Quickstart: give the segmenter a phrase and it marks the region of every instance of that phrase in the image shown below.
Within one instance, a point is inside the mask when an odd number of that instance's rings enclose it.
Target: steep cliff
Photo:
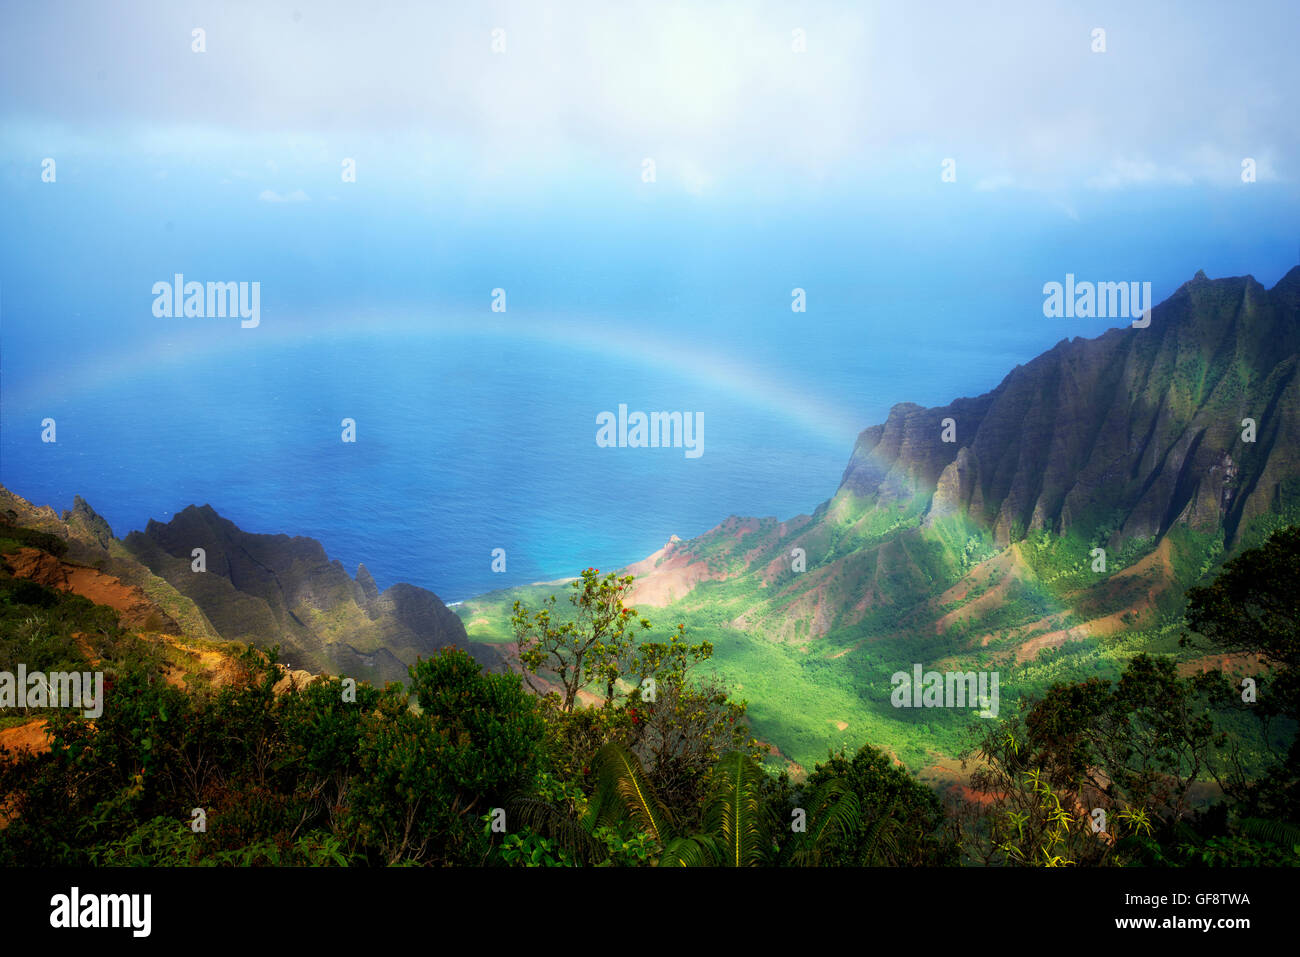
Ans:
[[[72,591],[116,608],[130,627],[192,639],[239,641],[265,648],[279,643],[284,661],[299,669],[352,676],[378,682],[406,679],[407,665],[450,644],[465,650],[489,670],[505,670],[505,660],[493,646],[469,640],[460,619],[430,591],[400,582],[382,593],[363,564],[353,580],[338,561],[330,561],[320,543],[310,538],[245,533],[208,506],[189,506],[166,524],[151,521],[145,530],[116,540],[109,525],[80,495],[62,517],[49,507],[38,507],[0,486],[0,522],[47,533],[65,542],[60,558],[29,549],[8,559],[16,576]],[[194,571],[193,551],[203,548],[206,571]]]
[[[1093,339],[1069,339],[1008,374],[994,390],[929,410],[908,402],[894,406],[885,422],[861,432],[837,491],[811,515],[788,520],[732,518],[691,542],[676,542],[630,569],[638,578],[635,600],[643,603],[704,602],[697,586],[709,581],[708,601],[738,628],[795,644],[837,632],[847,639],[951,634],[948,651],[989,647],[1020,656],[1076,638],[1109,633],[1175,608],[1182,590],[1251,534],[1300,516],[1300,266],[1268,291],[1251,277],[1211,280],[1199,273],[1153,310],[1148,328],[1115,328]],[[1094,547],[1107,550],[1105,572],[1099,572]]]
[[[1269,291],[1250,277],[1209,281],[1202,272],[1153,310],[1150,327],[1114,329],[1097,338],[1067,340],[1008,375],[992,393],[929,410],[909,404],[895,406],[885,423],[862,432],[831,507],[842,511],[905,506],[933,517],[962,512],[989,528],[1001,546],[1034,531],[1110,525],[1114,540],[1162,535],[1177,522],[1205,530],[1223,527],[1230,545],[1242,523],[1273,509],[1284,496],[1283,484],[1297,477],[1296,449],[1300,449],[1300,382],[1296,374],[1300,345],[1299,266]],[[1242,440],[1246,418],[1255,421],[1254,442]],[[945,419],[951,419],[956,441],[941,441]]]
[[[430,591],[400,582],[381,593],[363,565],[354,580],[337,560],[330,560],[319,542],[311,538],[246,533],[208,506],[190,506],[165,524],[151,521],[143,532],[133,532],[122,542],[129,553],[200,607],[223,638],[248,642],[262,647],[280,643],[284,658],[295,666],[380,681],[404,679],[407,665],[450,644],[467,651],[489,670],[502,670],[504,661],[493,647],[469,641],[461,621]],[[205,571],[194,571],[195,549],[202,549]]]

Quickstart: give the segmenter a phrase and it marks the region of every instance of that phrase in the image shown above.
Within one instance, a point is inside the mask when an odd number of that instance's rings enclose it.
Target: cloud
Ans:
[[[1300,127],[1288,119],[1300,73],[1292,48],[1300,17],[1293,3],[1259,0],[1249,16],[1226,17],[1210,5],[1163,1],[1112,6],[1105,15],[1108,52],[1091,53],[1092,13],[1022,0],[993,7],[938,0],[922,15],[910,4],[852,5],[816,0],[792,6],[771,0],[671,0],[645,5],[579,0],[555,5],[503,0],[487,6],[394,2],[401,15],[381,20],[349,0],[284,0],[204,6],[209,53],[190,51],[191,11],[171,0],[143,0],[126,6],[71,1],[33,7],[0,34],[0,128],[36,117],[106,143],[120,142],[122,128],[147,128],[195,155],[272,135],[294,144],[322,141],[329,159],[364,155],[371,176],[402,151],[423,147],[480,180],[509,161],[544,168],[635,168],[641,156],[691,158],[680,179],[687,191],[721,194],[736,180],[801,183],[832,176],[893,188],[902,159],[919,152],[963,158],[963,167],[1001,171],[975,184],[984,191],[1031,188],[1109,190],[1208,181],[1194,154],[1207,143],[1231,158],[1239,176],[1241,157],[1274,156],[1258,177],[1296,167]],[[286,148],[235,161],[274,178],[303,176]],[[506,30],[506,53],[492,53],[491,30]],[[807,38],[806,52],[791,47],[796,28]]]
[[[1016,178],[1006,172],[981,179],[975,184],[975,189],[979,191],[996,191],[1014,187],[1016,184]]]
[[[1091,189],[1112,190],[1135,186],[1189,186],[1195,182],[1195,177],[1185,169],[1169,165],[1161,165],[1146,158],[1118,158],[1111,161],[1104,171],[1085,180],[1085,186]]]
[[[272,203],[291,203],[306,202],[310,201],[310,197],[303,190],[299,189],[283,196],[272,190],[266,189],[261,192],[258,198],[260,201]]]

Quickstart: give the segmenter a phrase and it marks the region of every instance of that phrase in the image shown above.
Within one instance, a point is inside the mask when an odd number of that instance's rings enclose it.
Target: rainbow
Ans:
[[[619,328],[607,320],[528,316],[522,319],[461,315],[442,317],[398,309],[378,319],[353,314],[276,323],[270,315],[258,329],[241,329],[237,323],[217,323],[202,319],[158,319],[160,333],[149,346],[135,346],[74,365],[45,370],[39,381],[6,386],[6,397],[17,407],[45,400],[53,393],[64,399],[92,393],[139,376],[145,370],[183,371],[187,365],[239,362],[245,355],[307,343],[390,340],[396,343],[436,339],[534,341],[678,375],[726,393],[752,407],[764,410],[850,452],[863,424],[852,410],[819,398],[812,387],[816,376],[810,371],[807,382],[791,383],[788,372],[778,372],[748,361],[735,352],[712,351],[639,329]]]

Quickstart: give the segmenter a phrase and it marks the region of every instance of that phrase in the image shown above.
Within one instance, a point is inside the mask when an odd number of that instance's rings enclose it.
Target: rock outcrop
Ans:
[[[354,580],[337,560],[330,560],[319,542],[311,538],[246,533],[206,505],[187,507],[166,524],[151,521],[143,532],[132,532],[122,543],[133,557],[198,605],[221,637],[265,647],[279,643],[284,661],[308,670],[344,674],[377,682],[405,679],[407,665],[448,645],[462,648],[490,670],[503,670],[505,661],[492,646],[470,641],[459,618],[432,592],[401,582],[381,592],[363,565]],[[195,549],[202,549],[205,571],[194,571]]]
[[[49,507],[38,507],[0,486],[0,522],[44,533],[58,540],[58,555],[30,547],[8,554],[5,567],[15,576],[81,595],[116,609],[125,625],[138,630],[187,636],[191,639],[239,641],[266,649],[279,644],[283,661],[296,672],[330,673],[378,682],[406,679],[408,665],[449,645],[463,649],[489,670],[504,671],[505,659],[494,646],[469,640],[461,620],[432,592],[401,582],[382,592],[363,564],[353,579],[338,561],[330,560],[319,542],[310,538],[245,533],[208,506],[189,506],[167,523],[149,522],[147,529],[116,540],[108,523],[80,496],[62,517]],[[194,571],[195,548],[203,548],[206,571]]]
[[[1148,329],[1116,328],[1097,338],[1068,340],[1009,374],[993,392],[928,410],[908,403],[894,406],[886,422],[863,431],[831,506],[890,507],[940,515],[961,511],[990,528],[1001,546],[1039,529],[1057,532],[1080,523],[1111,526],[1115,543],[1131,537],[1160,537],[1178,522],[1208,531],[1223,527],[1230,545],[1242,525],[1295,493],[1300,443],[1300,306],[1300,269],[1295,268],[1270,291],[1248,276],[1212,281],[1200,273],[1154,310]],[[951,419],[956,441],[942,441],[945,420]],[[1254,422],[1254,441],[1243,441],[1247,418]]]

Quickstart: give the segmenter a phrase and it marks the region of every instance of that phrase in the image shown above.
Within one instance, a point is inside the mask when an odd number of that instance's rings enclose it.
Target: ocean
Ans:
[[[916,363],[917,345],[900,339],[879,374],[864,377],[851,355],[787,354],[784,374],[724,355],[700,355],[692,365],[665,358],[689,352],[513,338],[509,335],[369,333],[364,330],[259,346],[224,355],[192,354],[67,386],[7,393],[0,425],[0,482],[35,503],[66,510],[80,493],[121,536],[193,504],[207,504],[248,532],[313,536],[353,574],[363,561],[381,587],[408,580],[452,602],[501,587],[575,575],[587,566],[614,569],[645,557],[675,535],[690,539],[735,514],[788,518],[810,511],[835,492],[857,431],[881,419],[893,401],[917,397],[929,402],[952,386],[958,356]],[[698,415],[704,427],[697,457],[684,448],[599,447],[596,417],[623,404],[631,412],[674,411]],[[1013,362],[995,348],[983,356],[961,355],[963,374],[992,388]],[[40,442],[40,423],[48,415],[56,420],[56,442]],[[343,442],[344,418],[355,421],[355,442]],[[493,571],[495,549],[504,549],[504,571]],[[875,408],[876,419],[852,412],[854,407]]]
[[[742,191],[710,203],[672,193],[629,195],[607,176],[527,203],[448,187],[412,196],[403,180],[296,204],[260,202],[240,179],[223,186],[206,164],[181,165],[165,179],[141,180],[126,166],[47,183],[0,179],[0,202],[8,219],[0,259],[0,482],[35,503],[66,510],[79,493],[122,535],[194,504],[208,504],[246,531],[313,536],[352,573],[363,561],[381,587],[408,580],[453,601],[503,587],[629,564],[660,548],[673,534],[690,539],[734,515],[786,518],[810,512],[834,493],[858,434],[905,400],[929,407],[993,389],[1010,370],[1067,337],[1100,335],[1113,321],[1044,318],[1042,284],[1067,275],[1150,281],[1159,302],[1203,265],[1212,277],[1252,271],[1269,286],[1291,265],[1292,244],[1269,197],[1247,198],[1252,215],[1222,214],[1220,193],[1100,203],[1086,227],[1033,197],[940,191],[937,176],[925,197],[841,200],[836,192],[770,209]],[[181,273],[193,280],[259,283],[259,326],[243,329],[238,319],[161,319],[152,309],[155,285]],[[599,448],[596,417],[620,408],[702,415],[703,454],[692,458],[681,448]],[[491,311],[495,288],[509,288],[509,311]],[[40,441],[44,419],[56,419],[57,442]],[[341,442],[344,418],[356,420],[356,443]],[[807,313],[793,312],[795,289],[807,291]],[[493,550],[505,550],[505,571],[493,572]],[[1202,238],[1204,221],[1215,223],[1214,244]]]

